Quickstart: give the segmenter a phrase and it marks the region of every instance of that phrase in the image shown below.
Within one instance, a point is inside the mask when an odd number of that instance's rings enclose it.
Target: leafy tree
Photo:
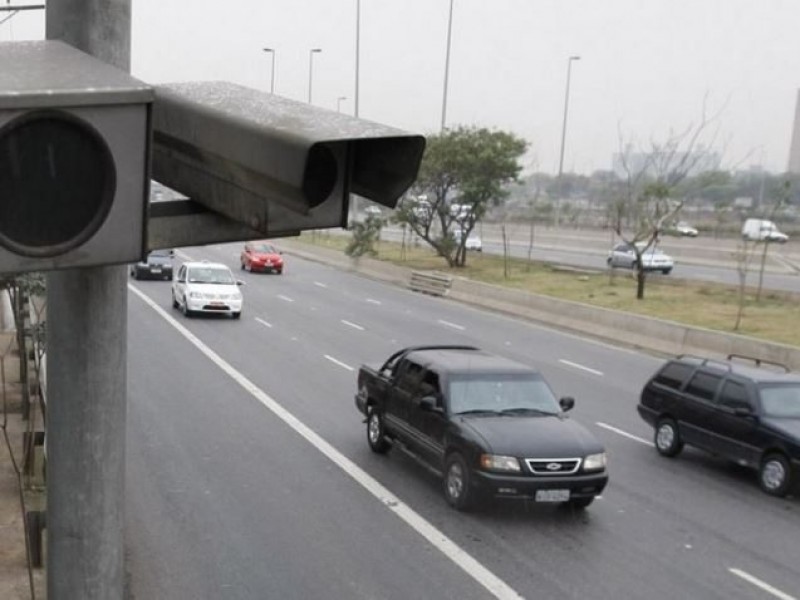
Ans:
[[[507,185],[515,182],[522,168],[518,160],[526,151],[527,142],[510,133],[483,128],[460,126],[429,137],[418,179],[413,189],[413,196],[402,204],[397,215],[397,221],[407,223],[411,230],[434,249],[452,267],[463,267],[466,263],[466,240],[478,221],[483,217],[489,207],[501,203],[508,195]],[[455,231],[460,231],[460,236],[456,238]]]
[[[345,249],[345,253],[352,258],[357,259],[364,255],[372,256],[376,255],[375,245],[379,239],[384,222],[382,218],[376,215],[368,215],[364,221],[356,222],[351,223],[351,228],[352,236],[348,244]]]

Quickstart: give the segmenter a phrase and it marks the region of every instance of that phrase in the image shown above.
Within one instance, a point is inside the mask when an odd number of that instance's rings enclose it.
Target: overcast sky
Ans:
[[[800,75],[800,0],[454,0],[446,125],[473,124],[512,131],[530,142],[525,168],[557,173],[561,137],[568,57],[580,54],[580,61],[573,61],[564,169],[586,174],[610,167],[621,136],[645,146],[650,139],[664,141],[671,130],[682,130],[700,121],[705,98],[708,114],[722,111],[715,124],[717,148],[727,169],[763,163],[772,172],[786,169]],[[313,58],[313,104],[333,110],[354,111],[357,0],[133,0],[132,74],[151,83],[197,80],[227,80],[269,91],[272,59],[261,48],[275,48],[275,93],[301,101],[308,99],[310,48],[322,48]],[[361,0],[359,116],[420,133],[436,133],[441,125],[449,0]],[[0,41],[40,39],[44,36],[44,14],[24,11],[0,26]]]

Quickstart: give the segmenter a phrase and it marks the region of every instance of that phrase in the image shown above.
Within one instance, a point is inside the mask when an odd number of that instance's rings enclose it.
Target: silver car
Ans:
[[[645,249],[643,243],[637,246],[643,251],[641,257],[643,267],[644,271],[660,271],[665,275],[670,273],[674,266],[674,262],[672,258],[659,249],[653,246]],[[637,256],[632,243],[619,243],[609,253],[607,260],[608,265],[613,268],[624,268],[635,269],[637,266]]]

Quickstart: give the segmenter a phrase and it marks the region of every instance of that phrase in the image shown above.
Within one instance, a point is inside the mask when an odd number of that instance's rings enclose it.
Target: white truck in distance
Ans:
[[[742,237],[747,240],[754,241],[760,241],[784,243],[788,241],[788,236],[780,231],[778,229],[774,222],[764,219],[749,218],[745,222],[742,228]]]

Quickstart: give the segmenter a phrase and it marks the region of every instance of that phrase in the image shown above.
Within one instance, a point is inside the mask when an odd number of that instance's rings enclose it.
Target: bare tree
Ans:
[[[623,144],[620,134],[620,156],[622,168],[625,174],[622,196],[616,205],[617,213],[612,226],[616,234],[631,247],[635,254],[637,286],[636,296],[639,300],[644,298],[646,275],[643,255],[656,245],[660,234],[668,222],[674,219],[684,205],[685,199],[671,197],[680,183],[693,171],[704,156],[697,150],[708,132],[709,126],[719,113],[710,118],[706,114],[704,102],[700,123],[696,125],[691,125],[681,131],[671,131],[664,143],[651,140],[647,151],[638,153],[645,158],[640,164],[634,166],[630,150],[631,144]],[[630,224],[627,230],[622,225],[625,216]]]

